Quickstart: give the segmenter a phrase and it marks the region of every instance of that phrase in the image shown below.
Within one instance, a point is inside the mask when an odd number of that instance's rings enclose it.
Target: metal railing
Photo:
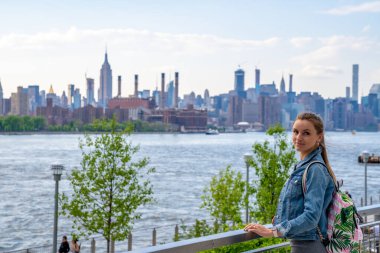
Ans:
[[[144,248],[132,251],[132,235],[127,242],[121,242],[117,243],[116,247],[112,247],[112,252],[122,252],[127,251],[135,253],[180,253],[184,252],[189,253],[212,249],[237,243],[257,239],[260,237],[253,233],[247,233],[242,230],[237,230],[196,238]],[[363,246],[364,252],[375,252],[380,253],[379,248],[380,237],[378,229],[376,233],[376,226],[380,227],[380,204],[366,206],[358,208],[359,214],[364,217],[369,216],[368,221],[370,222],[361,225],[364,235]],[[99,247],[98,243],[103,239],[99,237],[82,241],[81,253],[104,253],[104,247]],[[247,253],[270,252],[288,252],[289,242],[282,243],[244,252]],[[52,253],[52,244],[43,246],[19,250],[7,251],[7,253]],[[156,241],[156,232],[154,228],[151,245],[155,245]],[[178,233],[178,226],[176,226],[175,233]],[[268,224],[265,226],[269,228],[273,225]]]
[[[205,250],[214,249],[216,248],[259,238],[260,237],[253,233],[248,233],[242,230],[233,231],[202,237],[176,242],[166,244],[152,247],[149,247],[133,251],[133,253],[193,253]],[[366,217],[364,216],[380,215],[380,204],[375,204],[377,205],[366,206],[358,208],[358,211],[361,216]],[[376,238],[373,239],[372,233],[365,234],[366,238],[363,242],[363,247],[367,248],[365,252],[377,252],[371,249],[375,248]],[[265,252],[289,246],[286,243],[284,244],[279,244],[270,246],[266,248],[246,252],[254,253],[252,252]],[[379,224],[377,222],[364,224],[360,227],[371,228]],[[265,226],[270,228],[271,224]]]

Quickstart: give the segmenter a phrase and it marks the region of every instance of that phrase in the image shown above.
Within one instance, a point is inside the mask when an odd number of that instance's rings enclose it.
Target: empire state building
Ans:
[[[104,62],[100,71],[100,86],[98,92],[98,101],[100,106],[106,109],[108,105],[108,101],[112,98],[112,71],[110,65],[108,61],[108,56],[106,51],[105,55],[105,59]]]

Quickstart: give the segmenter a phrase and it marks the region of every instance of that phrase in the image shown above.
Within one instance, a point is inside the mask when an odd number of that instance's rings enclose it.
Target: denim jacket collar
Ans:
[[[310,153],[302,160],[296,165],[295,170],[302,167],[306,164],[307,164],[315,157],[322,153],[321,147],[318,147],[315,149]]]

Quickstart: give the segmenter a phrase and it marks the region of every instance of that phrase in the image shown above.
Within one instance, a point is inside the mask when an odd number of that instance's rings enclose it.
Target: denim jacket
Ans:
[[[319,227],[325,239],[327,235],[327,216],[326,211],[331,201],[335,189],[333,180],[325,166],[319,163],[312,164],[307,173],[306,187],[307,189],[304,197],[302,186],[302,177],[305,170],[309,163],[316,160],[320,161],[324,163],[321,154],[321,148],[317,148],[308,155],[295,166],[294,170],[285,184],[280,194],[276,214],[274,218],[273,224],[282,235],[283,237],[296,240],[320,240],[316,227]]]

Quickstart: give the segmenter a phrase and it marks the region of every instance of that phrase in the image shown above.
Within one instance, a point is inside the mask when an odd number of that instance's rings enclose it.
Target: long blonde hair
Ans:
[[[322,157],[327,168],[329,173],[333,179],[335,184],[337,183],[335,174],[332,169],[328,159],[327,151],[325,143],[324,132],[324,126],[323,121],[317,114],[309,112],[304,112],[297,115],[296,120],[306,120],[312,123],[317,132],[317,134],[321,134],[322,136],[321,140],[319,143],[320,148],[321,146],[322,152]]]

